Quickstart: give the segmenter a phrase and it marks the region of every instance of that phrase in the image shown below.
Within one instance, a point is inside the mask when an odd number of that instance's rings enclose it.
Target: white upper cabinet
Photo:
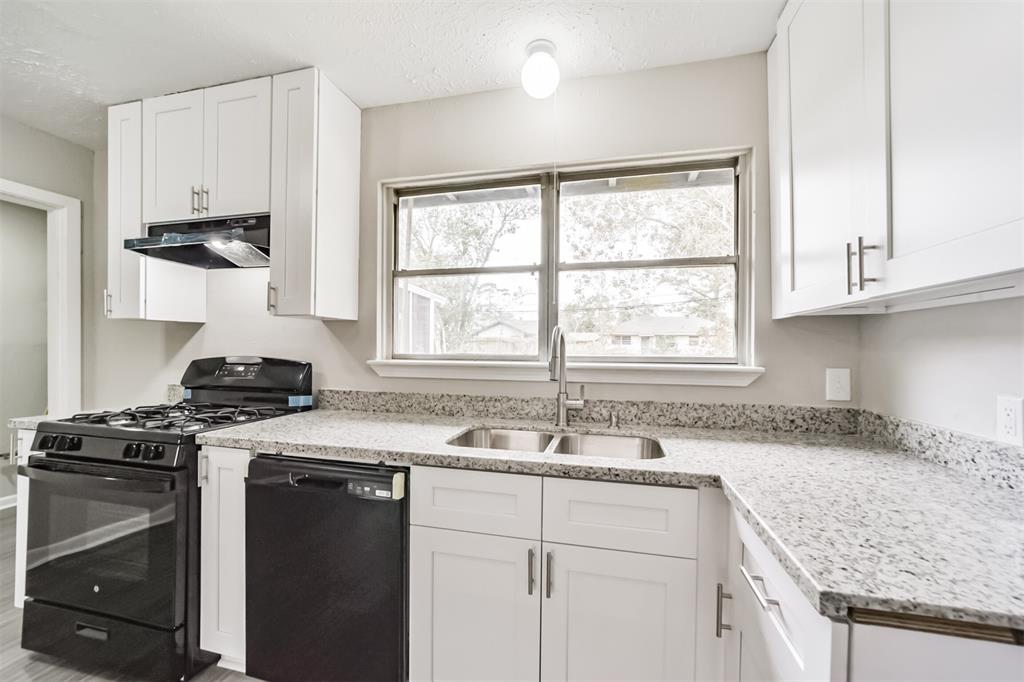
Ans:
[[[267,77],[204,89],[204,159],[202,204],[206,215],[225,216],[255,213],[267,213],[270,209],[271,78]]]
[[[886,282],[893,290],[905,290],[1024,269],[1024,2],[915,2],[892,0],[889,5],[889,44],[892,211],[891,255]]]
[[[773,258],[773,304],[776,317],[857,301],[877,291],[877,274],[884,260],[881,245],[885,225],[884,186],[874,179],[885,179],[884,128],[873,124],[872,117],[885,115],[878,107],[877,96],[869,94],[869,88],[884,86],[884,75],[867,52],[868,36],[875,42],[881,38],[885,24],[878,5],[870,0],[798,0],[788,4],[779,20],[778,34],[768,54]],[[872,247],[863,251],[863,271],[858,244]]]
[[[879,312],[960,302],[972,296],[1023,295],[1024,276],[994,288],[991,277],[1024,271],[1024,62],[1021,35],[1024,11],[1022,3],[920,2],[905,0],[791,0],[780,17],[777,36],[768,54],[773,286],[773,316],[780,317],[803,313]]]
[[[358,312],[358,238],[361,111],[315,68],[273,76],[271,207],[271,258],[267,310],[277,315],[356,320]]]
[[[261,78],[143,100],[143,222],[154,223],[258,213],[269,211],[271,77]]]
[[[143,125],[144,103],[137,101],[110,107],[108,111],[108,158],[107,286],[104,295],[104,314],[110,318],[158,320],[201,323],[206,321],[206,271],[169,261],[144,257],[124,248],[124,240],[144,236],[145,228],[142,217],[143,197]]]
[[[199,205],[203,173],[203,113],[204,97],[202,89],[143,100],[143,222],[148,223],[189,220],[200,217]]]
[[[122,248],[124,240],[143,236],[142,210],[142,168],[142,102],[136,101],[110,107],[108,111],[108,132],[107,183],[108,191],[107,288],[105,295],[105,312],[108,317],[138,319],[144,317],[144,299],[141,284],[142,255]]]

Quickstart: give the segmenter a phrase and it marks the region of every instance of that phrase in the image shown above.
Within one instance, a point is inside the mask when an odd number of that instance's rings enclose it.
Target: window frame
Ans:
[[[569,365],[592,370],[622,369],[636,377],[653,377],[653,371],[693,371],[699,379],[650,380],[636,379],[638,383],[693,383],[707,385],[747,385],[765,371],[753,363],[752,229],[753,219],[752,149],[742,148],[689,156],[635,158],[587,164],[534,167],[487,173],[446,175],[385,181],[379,182],[377,356],[368,363],[382,376],[446,376],[530,380],[541,377],[535,370],[546,366],[551,331],[558,318],[558,278],[561,271],[635,269],[658,267],[697,267],[709,265],[731,265],[735,270],[735,357],[677,356],[570,356]],[[573,181],[696,170],[719,170],[734,168],[734,248],[731,256],[678,258],[609,262],[563,263],[559,262],[558,205],[561,184]],[[534,273],[538,276],[538,355],[428,354],[394,354],[393,339],[395,279],[420,275]],[[539,184],[541,195],[541,253],[538,265],[398,270],[398,210],[400,197],[523,185]],[[714,376],[719,374],[724,377],[720,383]]]

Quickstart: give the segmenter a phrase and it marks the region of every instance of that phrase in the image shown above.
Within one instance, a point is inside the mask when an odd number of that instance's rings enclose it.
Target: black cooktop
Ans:
[[[83,413],[58,421],[64,423],[106,426],[121,429],[134,429],[153,432],[198,433],[222,426],[288,414],[295,410],[273,406],[244,406],[186,402],[143,406],[116,411],[107,411]]]

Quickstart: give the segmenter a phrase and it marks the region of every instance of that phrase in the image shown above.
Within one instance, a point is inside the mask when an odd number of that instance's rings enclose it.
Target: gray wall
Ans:
[[[881,413],[922,421],[989,438],[995,435],[996,395],[1024,396],[1024,299],[1019,298],[879,316],[866,316],[861,323],[861,406]]]
[[[46,409],[47,394],[46,263],[47,225],[45,212],[0,200],[0,452],[9,453],[11,435],[6,426],[11,417],[42,413]],[[15,493],[15,466],[5,464],[0,467],[0,499]]]
[[[352,323],[269,318],[263,310],[266,272],[230,271],[210,274],[209,321],[206,326],[99,319],[106,252],[94,248],[85,270],[93,277],[86,291],[87,358],[84,381],[87,405],[97,406],[159,399],[166,384],[176,382],[191,358],[210,354],[245,353],[275,354],[314,361],[318,386],[392,390],[454,391],[471,393],[550,394],[553,387],[545,383],[381,379],[364,364],[375,352],[376,194],[379,180],[442,173],[513,168],[519,166],[748,145],[755,147],[756,191],[756,360],[769,371],[748,388],[590,386],[591,396],[737,402],[824,403],[824,367],[857,367],[857,319],[848,318],[795,320],[775,323],[770,320],[766,86],[765,55],[755,54],[730,59],[564,82],[555,98],[539,102],[514,89],[371,109],[363,113],[360,276],[360,321]],[[97,226],[104,226],[105,156],[98,152],[95,167]],[[100,246],[106,238],[100,227],[88,241]]]

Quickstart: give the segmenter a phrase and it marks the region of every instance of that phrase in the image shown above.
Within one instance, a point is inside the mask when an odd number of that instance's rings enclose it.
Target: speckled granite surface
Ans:
[[[985,439],[910,420],[887,416],[864,410],[860,414],[859,430],[862,435],[887,446],[907,452],[928,460],[957,470],[976,478],[1020,491],[1024,491],[1024,448]]]
[[[207,433],[198,437],[201,443],[315,457],[428,465],[679,486],[720,486],[820,612],[828,616],[843,616],[849,607],[871,608],[1024,628],[1024,494],[973,480],[956,471],[856,436],[831,434],[763,433],[666,427],[623,427],[617,433],[644,433],[659,438],[667,457],[641,461],[461,448],[444,443],[467,426],[489,425],[550,427],[546,413],[543,420],[503,420],[491,417],[451,417],[375,414],[323,409]],[[581,425],[570,430],[608,431],[595,425]]]
[[[846,434],[857,433],[860,410],[853,408],[811,407],[778,405],[599,400],[587,399],[585,408],[572,414],[572,422],[606,424],[612,411],[617,413],[622,426],[635,424],[745,430]],[[318,393],[319,407],[377,413],[423,414],[439,416],[465,416],[550,420],[555,412],[555,397],[516,397],[465,395],[461,394],[383,392],[322,389]]]
[[[21,417],[9,419],[8,427],[14,429],[35,429],[40,422],[54,420],[54,416],[44,415],[39,415],[37,416]]]
[[[618,414],[621,425],[644,425],[798,433],[835,434],[860,434],[886,447],[902,450],[988,482],[1024,491],[1024,448],[1007,445],[909,420],[879,415],[859,408],[814,407],[752,404],[721,404],[645,401],[587,400],[584,410],[572,413],[572,423],[607,424],[612,411]],[[319,393],[319,407],[374,413],[551,420],[555,410],[555,398],[483,396],[454,394],[381,392],[323,389]]]

